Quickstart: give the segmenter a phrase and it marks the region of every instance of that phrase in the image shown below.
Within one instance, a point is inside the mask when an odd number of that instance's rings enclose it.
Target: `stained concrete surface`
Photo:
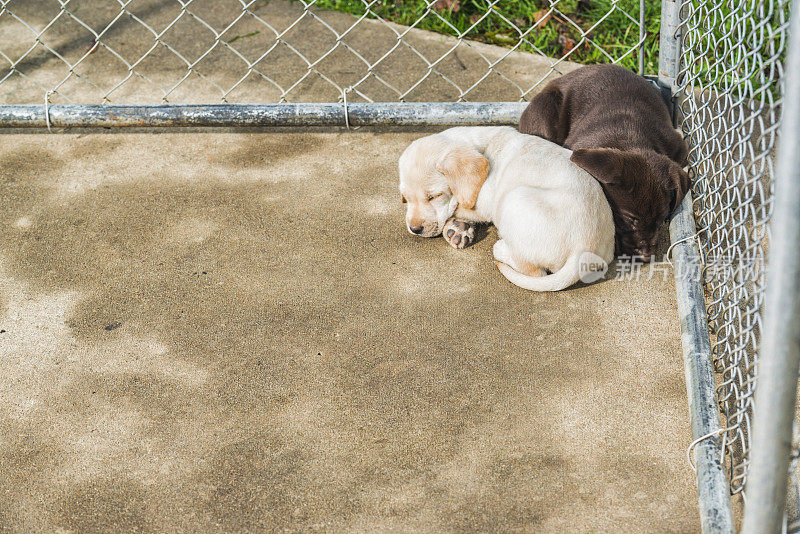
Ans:
[[[472,248],[457,252],[440,240],[418,239],[405,232],[396,187],[396,157],[420,133],[362,133],[318,134],[176,134],[4,135],[0,144],[0,296],[0,356],[4,378],[0,385],[0,522],[8,531],[238,531],[242,530],[622,532],[698,530],[695,491],[684,453],[690,440],[673,283],[660,275],[634,282],[609,281],[554,294],[528,293],[506,283],[490,261],[494,231]]]
[[[628,282],[611,280],[554,294],[533,294],[509,285],[490,262],[494,231],[470,249],[456,252],[442,241],[413,238],[405,230],[396,185],[398,154],[420,134],[359,131],[346,133],[84,133],[0,135],[0,513],[0,530],[14,532],[196,531],[635,532],[696,532],[699,528],[693,474],[685,462],[685,447],[691,441],[671,271]],[[487,65],[474,51],[498,59],[508,50],[472,43],[441,64],[442,71],[466,83],[484,74]],[[513,53],[497,69],[523,85],[549,72],[549,60]],[[0,86],[4,103],[40,103],[43,95],[36,85],[14,76]],[[397,41],[379,23],[370,23],[351,37],[377,55]],[[65,21],[42,38],[62,54],[78,54],[84,44]],[[294,101],[330,101],[339,96],[315,74],[291,93]],[[519,91],[495,73],[470,100],[515,100]],[[60,77],[63,62],[33,55],[25,72],[43,84]],[[453,88],[434,75],[409,99],[426,101],[456,98]],[[135,77],[115,102],[158,102],[159,92]],[[345,55],[319,69],[345,84],[364,66]],[[257,8],[278,28],[295,17],[298,5],[272,1]],[[170,18],[169,3],[138,1],[130,6],[155,26]],[[90,56],[92,80],[116,84],[118,65],[99,54]],[[264,83],[247,83],[232,101],[271,101],[280,95]],[[212,101],[219,91],[196,80],[171,101]],[[319,51],[330,37],[311,23],[291,40]],[[38,1],[11,4],[20,14],[44,24],[52,5]],[[148,63],[150,78],[164,84],[182,74],[166,59]],[[419,64],[399,57],[393,72],[400,86],[415,81]],[[441,35],[410,33],[432,55],[453,44]],[[219,57],[211,69],[222,83],[238,79],[237,63]],[[115,48],[133,58],[141,43],[124,32],[109,35]],[[304,67],[284,53],[269,64],[277,72],[302,76]],[[95,25],[109,8],[82,1],[78,15]],[[3,17],[2,50],[25,32]],[[209,36],[186,26],[187,46],[199,46]],[[345,29],[353,17],[323,12],[329,24]],[[262,45],[254,37],[233,43],[255,54]],[[78,85],[73,92],[95,104],[99,94]],[[376,85],[374,97],[395,98]]]

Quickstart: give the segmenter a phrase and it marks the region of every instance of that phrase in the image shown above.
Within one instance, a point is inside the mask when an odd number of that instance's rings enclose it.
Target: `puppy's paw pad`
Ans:
[[[474,231],[475,225],[469,222],[452,219],[445,224],[443,231],[444,239],[452,246],[457,249],[465,248],[474,242]]]

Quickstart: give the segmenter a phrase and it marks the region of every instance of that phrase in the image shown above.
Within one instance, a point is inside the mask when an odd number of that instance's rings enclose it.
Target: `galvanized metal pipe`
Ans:
[[[43,128],[49,125],[54,128],[95,127],[296,127],[304,126],[316,127],[375,126],[449,126],[472,125],[517,125],[526,102],[491,102],[487,103],[351,103],[346,106],[339,103],[232,104],[206,105],[49,105],[46,110],[45,105],[0,105],[0,127],[24,128],[28,127]]]
[[[785,66],[785,93],[783,118],[775,179],[774,210],[772,220],[765,306],[765,316],[757,386],[755,394],[752,444],[748,481],[745,489],[747,497],[743,527],[743,534],[777,533],[781,531],[784,512],[800,358],[800,230],[800,143],[800,101],[797,94],[800,86],[800,0],[794,0],[791,11],[790,41]]]
[[[675,87],[680,65],[682,40],[681,12],[682,0],[662,0],[661,21],[659,52],[659,80],[667,87]]]
[[[701,260],[695,239],[696,231],[692,206],[692,194],[688,193],[670,221],[670,237],[673,244],[673,261],[687,392],[694,445],[693,452],[695,461],[701,529],[704,534],[734,532],[734,522],[730,494],[730,486],[723,464],[720,434],[722,430],[712,363],[710,341],[701,274]],[[662,0],[658,82],[660,86],[671,94],[676,86],[681,61],[682,33],[681,0]],[[673,99],[669,98],[673,120],[677,117]]]
[[[671,219],[670,226],[671,243],[675,243],[672,253],[681,335],[692,435],[697,442],[693,449],[695,462],[702,533],[706,534],[713,533],[734,533],[734,524],[728,480],[722,462],[719,411],[716,400],[715,383],[711,360],[711,349],[703,291],[701,282],[702,266],[696,243],[693,238],[695,230],[691,193],[689,193]]]
[[[644,42],[647,36],[645,25],[646,21],[646,0],[640,0],[640,7],[639,20],[640,30],[639,37],[640,43],[638,51],[638,74],[642,77],[645,73],[645,44]]]

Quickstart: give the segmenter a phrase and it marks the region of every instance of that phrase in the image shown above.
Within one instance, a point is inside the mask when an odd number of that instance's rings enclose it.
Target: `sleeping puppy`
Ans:
[[[455,218],[465,221],[495,223],[500,238],[494,245],[493,252],[498,268],[509,281],[523,288],[536,291],[556,291],[569,287],[580,279],[581,261],[598,258],[607,264],[613,259],[614,230],[612,213],[599,184],[591,175],[570,161],[571,151],[543,139],[522,134],[510,127],[457,127],[416,140],[404,152],[399,160],[400,192],[407,205],[406,223],[409,233],[425,237],[439,236]]]
[[[519,131],[541,137],[573,150],[572,161],[593,175],[602,185],[613,211],[616,230],[616,252],[649,260],[656,250],[659,227],[678,206],[691,186],[689,176],[682,169],[687,163],[687,147],[681,135],[673,128],[667,106],[656,88],[647,81],[628,70],[614,65],[593,65],[579,68],[551,82],[533,98],[521,117]]]

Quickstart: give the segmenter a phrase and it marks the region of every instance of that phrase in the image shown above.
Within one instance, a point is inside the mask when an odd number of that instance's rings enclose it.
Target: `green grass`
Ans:
[[[635,50],[626,55],[639,41],[639,26],[625,15],[623,11],[638,22],[639,0],[561,0],[553,5],[554,12],[525,36],[525,42],[520,43],[520,33],[512,26],[516,26],[524,33],[552,8],[549,0],[500,0],[490,9],[491,2],[484,0],[461,0],[457,9],[438,9],[424,16],[429,6],[422,0],[317,0],[317,7],[345,12],[360,16],[366,12],[369,19],[378,17],[401,24],[450,35],[464,34],[465,38],[512,48],[518,45],[519,50],[542,53],[550,57],[565,57],[571,61],[587,64],[616,62],[634,71],[638,70],[638,56]],[[657,70],[658,33],[660,25],[660,0],[646,0],[645,73],[654,74]],[[452,5],[453,1],[443,1],[444,5]]]

